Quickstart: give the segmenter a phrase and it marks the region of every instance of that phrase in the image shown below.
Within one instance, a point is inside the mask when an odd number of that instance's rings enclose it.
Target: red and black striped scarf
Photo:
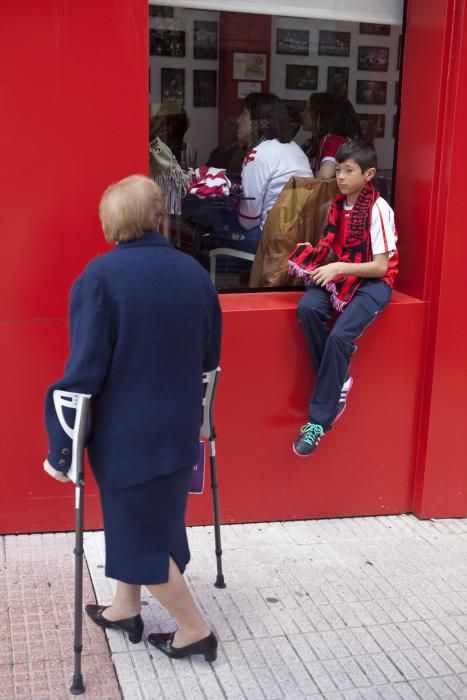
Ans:
[[[370,237],[372,209],[379,194],[371,183],[367,183],[361,191],[350,213],[350,218],[342,244],[343,252],[339,259],[343,262],[358,263],[372,261],[371,236]],[[289,274],[303,279],[306,285],[312,284],[311,274],[314,270],[325,262],[332,249],[334,239],[339,227],[339,221],[346,195],[338,194],[330,208],[322,238],[318,244],[314,247],[307,243],[298,244],[288,259]],[[352,275],[338,275],[332,282],[327,284],[326,288],[331,294],[331,303],[338,311],[342,311],[351,300],[362,282],[362,278]]]

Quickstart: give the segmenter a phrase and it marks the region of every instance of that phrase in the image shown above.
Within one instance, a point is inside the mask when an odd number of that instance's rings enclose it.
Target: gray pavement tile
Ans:
[[[83,660],[91,698],[162,700],[284,699],[325,698],[332,700],[441,698],[467,698],[467,520],[421,521],[410,515],[228,526],[223,528],[224,569],[228,588],[222,592],[214,588],[215,564],[212,526],[188,529],[192,556],[187,579],[203,612],[220,639],[218,662],[209,665],[200,657],[174,662],[147,645],[146,635],[151,631],[175,629],[175,623],[144,589],[142,614],[146,625],[142,643],[133,646],[118,630],[105,633],[85,620]],[[73,562],[71,534],[0,537],[0,628],[8,632],[0,637],[0,698],[5,700],[66,698],[71,672]],[[104,576],[104,542],[102,533],[85,533],[86,560],[93,580],[85,579],[85,599],[109,603],[116,586]],[[104,683],[106,695],[96,694],[97,682]]]
[[[282,692],[271,670],[267,668],[258,668],[254,670],[254,674],[263,693],[265,698],[269,700],[274,700],[282,698]]]

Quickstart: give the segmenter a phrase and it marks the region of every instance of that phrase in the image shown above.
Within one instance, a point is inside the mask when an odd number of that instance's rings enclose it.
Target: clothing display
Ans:
[[[166,212],[170,214],[180,214],[182,199],[186,193],[189,183],[188,175],[183,171],[171,149],[157,136],[150,143],[150,168],[151,176],[160,187],[164,196]]]
[[[200,198],[227,197],[230,192],[231,183],[226,174],[226,170],[213,167],[202,166],[193,171],[191,175],[191,183],[188,190],[189,194],[193,194]]]

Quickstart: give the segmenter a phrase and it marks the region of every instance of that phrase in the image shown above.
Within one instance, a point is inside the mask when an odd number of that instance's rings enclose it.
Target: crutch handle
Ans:
[[[88,417],[91,395],[76,392],[72,392],[61,390],[53,390],[53,396],[54,406],[58,420],[64,432],[72,441],[72,455],[71,464],[67,474],[68,478],[76,484],[82,476],[84,467],[83,462],[84,451],[86,440]],[[65,409],[71,409],[75,411],[73,424],[70,426],[65,417]]]

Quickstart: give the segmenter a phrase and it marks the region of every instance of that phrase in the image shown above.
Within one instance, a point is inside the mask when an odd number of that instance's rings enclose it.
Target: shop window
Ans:
[[[278,196],[292,176],[311,179],[312,174],[332,177],[332,154],[340,139],[323,141],[322,137],[332,132],[341,137],[359,134],[375,145],[378,157],[377,185],[382,195],[391,202],[401,55],[402,25],[323,19],[189,9],[175,5],[149,5],[149,59],[150,171],[165,191],[168,212],[166,230],[174,245],[197,258],[211,273],[219,291],[250,291],[260,288],[283,288],[297,282],[283,273],[287,247],[315,235],[320,220],[316,211],[307,210],[306,198]],[[265,142],[272,144],[266,156],[265,170],[246,175],[257,149],[265,149]],[[264,275],[255,258],[258,242],[263,238],[260,256],[272,230],[273,243],[268,247],[269,267]],[[315,201],[323,213],[333,192],[329,182]],[[272,93],[276,98],[251,97],[251,93]],[[185,181],[196,186],[184,194]],[[245,99],[251,108],[241,115]],[[252,125],[252,108],[259,116]],[[273,147],[283,141],[284,149]],[[297,209],[303,206],[303,217]]]

